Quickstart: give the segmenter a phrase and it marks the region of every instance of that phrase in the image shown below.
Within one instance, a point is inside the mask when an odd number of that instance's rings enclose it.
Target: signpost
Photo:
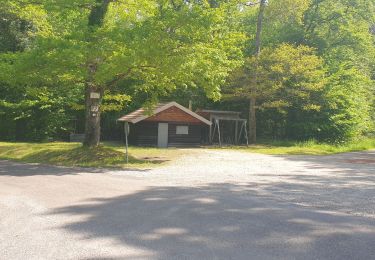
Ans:
[[[125,147],[126,155],[126,163],[127,165],[129,160],[128,153],[128,141],[129,129],[130,131],[129,127],[129,123],[128,122],[124,122],[124,129],[125,137],[125,141],[126,149]]]

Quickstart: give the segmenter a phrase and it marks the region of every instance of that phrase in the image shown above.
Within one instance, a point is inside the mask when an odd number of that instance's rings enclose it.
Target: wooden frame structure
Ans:
[[[234,143],[235,144],[239,144],[242,137],[246,140],[247,146],[248,143],[247,120],[240,118],[240,112],[230,111],[206,110],[201,110],[196,112],[203,116],[211,121],[212,125],[209,127],[208,140],[211,145],[214,141],[216,136],[220,146],[221,146],[224,141],[222,137],[223,133],[222,128],[223,123],[228,122],[234,122],[234,127],[235,128],[231,130],[232,134],[234,129]]]
[[[235,122],[235,126],[234,143],[238,144],[242,136],[243,133],[246,140],[246,145],[248,145],[247,121],[248,120],[244,119],[224,118],[219,116],[214,116],[213,119],[213,128],[212,126],[210,127],[209,140],[212,145],[215,134],[217,134],[220,147],[222,144],[220,129],[220,121],[233,121]],[[240,124],[240,129],[239,127]]]

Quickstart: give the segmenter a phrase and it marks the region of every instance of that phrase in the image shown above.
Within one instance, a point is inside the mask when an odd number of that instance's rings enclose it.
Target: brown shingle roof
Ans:
[[[131,122],[136,119],[147,115],[147,111],[144,107],[141,108],[119,118],[118,121],[126,121]],[[165,103],[160,103],[155,106],[154,111],[159,109],[165,105],[167,104]]]
[[[159,103],[154,109],[152,114],[147,114],[147,110],[145,108],[141,108],[135,111],[123,116],[117,120],[120,121],[124,121],[134,123],[136,123],[145,119],[151,116],[167,109],[173,106],[174,106],[180,109],[201,121],[202,122],[208,125],[212,125],[210,121],[195,113],[175,102],[170,102],[168,103]]]

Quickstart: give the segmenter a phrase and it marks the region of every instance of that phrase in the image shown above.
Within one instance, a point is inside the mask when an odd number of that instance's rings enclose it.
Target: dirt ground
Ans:
[[[7,161],[0,161],[0,259],[190,259],[374,259],[375,253],[375,151],[351,153],[327,156],[275,156],[228,151],[196,149],[176,161],[156,169],[127,171],[68,168],[16,163]]]

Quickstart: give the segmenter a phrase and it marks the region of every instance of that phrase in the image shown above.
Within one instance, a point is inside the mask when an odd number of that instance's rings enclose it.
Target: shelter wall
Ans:
[[[179,123],[173,122],[168,122],[168,147],[178,147],[197,146],[202,143],[202,132],[209,128],[204,125],[193,123],[189,123],[183,122]],[[158,122],[148,122],[144,121],[136,124],[130,124],[129,143],[133,145],[144,146],[157,146],[158,132]],[[177,126],[188,126],[188,134],[177,134]]]

